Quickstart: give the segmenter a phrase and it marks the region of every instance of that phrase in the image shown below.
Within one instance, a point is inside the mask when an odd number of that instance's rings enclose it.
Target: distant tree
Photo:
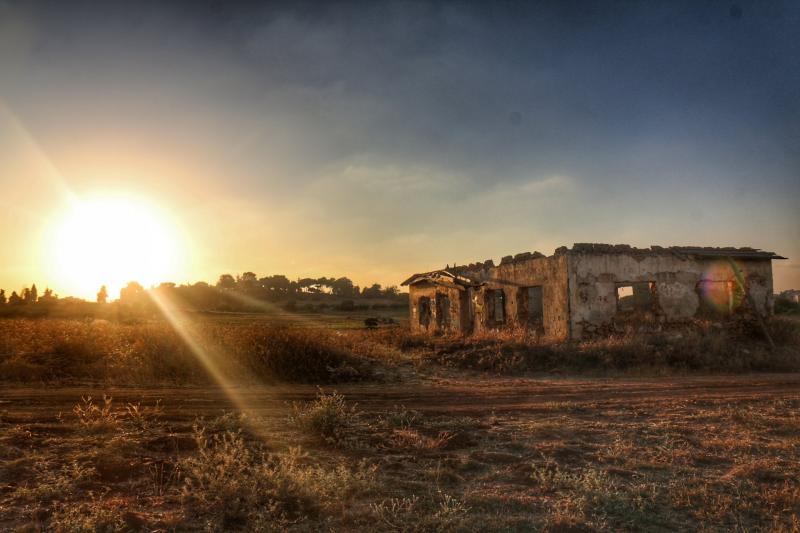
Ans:
[[[44,292],[42,296],[40,297],[38,301],[41,302],[47,303],[55,301],[59,298],[54,294],[52,290],[47,287]]]
[[[290,280],[285,275],[272,275],[260,279],[259,284],[263,292],[264,296],[270,299],[276,299],[281,298],[289,294],[296,292],[296,288]]]
[[[7,302],[7,298],[5,294],[5,290],[4,289],[0,289],[0,305],[5,305]]]
[[[389,297],[394,297],[398,295],[399,293],[398,288],[395,286],[388,286],[390,287],[386,287],[383,291],[384,296]]]
[[[21,303],[23,304],[27,304],[30,298],[30,289],[26,287],[24,287],[19,295],[22,301]]]
[[[96,296],[96,299],[97,303],[103,304],[107,303],[108,294],[107,289],[105,285],[102,285],[99,291]]]
[[[28,304],[36,303],[38,299],[38,291],[36,286],[34,282],[28,294],[29,295],[25,299]]]
[[[362,289],[362,296],[369,298],[376,298],[381,297],[382,293],[382,288],[380,284],[375,283],[371,287]]]
[[[120,290],[120,301],[124,303],[133,303],[138,301],[144,293],[144,289],[139,283],[135,281],[131,281],[125,287]]]
[[[221,289],[232,289],[236,287],[236,280],[232,275],[228,274],[224,274],[220,276],[216,286]]]
[[[190,306],[196,309],[205,310],[212,309],[218,306],[220,294],[206,282],[198,282],[193,285],[181,288],[184,301],[188,302]]]
[[[302,278],[297,281],[298,287],[302,292],[315,293],[320,293],[319,281],[315,278]]]
[[[354,294],[354,286],[352,281],[346,277],[342,277],[335,280],[331,281],[330,285],[332,293],[337,296],[346,297],[352,297]]]
[[[7,302],[11,305],[20,305],[24,304],[24,300],[15,292],[17,291],[12,291],[12,293]]]
[[[253,290],[257,287],[258,283],[258,279],[256,274],[248,271],[243,273],[237,279],[237,287],[242,290],[248,292]]]

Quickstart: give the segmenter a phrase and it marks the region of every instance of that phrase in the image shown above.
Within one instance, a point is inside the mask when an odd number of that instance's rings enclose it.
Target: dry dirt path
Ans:
[[[398,405],[429,413],[475,415],[489,413],[536,411],[554,402],[565,402],[579,406],[652,404],[662,401],[737,401],[769,398],[800,399],[800,374],[752,374],[732,376],[707,376],[652,378],[572,378],[545,379],[523,378],[512,379],[495,377],[432,380],[420,383],[362,384],[343,384],[327,387],[325,391],[336,390],[364,411],[380,411]],[[316,387],[307,385],[250,387],[234,388],[229,393],[218,387],[138,388],[107,387],[100,385],[57,387],[43,385],[38,387],[4,386],[0,391],[0,412],[22,423],[50,419],[59,412],[69,413],[73,405],[85,394],[99,399],[104,393],[112,396],[116,405],[137,402],[150,403],[162,399],[166,417],[177,419],[216,414],[223,410],[244,406],[261,416],[283,416],[287,402],[312,400],[318,392]]]

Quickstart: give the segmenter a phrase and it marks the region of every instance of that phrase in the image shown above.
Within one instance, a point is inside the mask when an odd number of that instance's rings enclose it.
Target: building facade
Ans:
[[[551,257],[536,252],[504,257],[498,266],[489,261],[416,274],[402,283],[409,287],[410,329],[419,333],[464,335],[504,329],[524,328],[548,341],[576,340],[630,330],[657,330],[699,319],[726,321],[746,321],[771,315],[773,306],[772,259],[785,259],[773,253],[750,248],[653,247],[641,249],[625,245],[576,244],[571,248],[561,247]]]

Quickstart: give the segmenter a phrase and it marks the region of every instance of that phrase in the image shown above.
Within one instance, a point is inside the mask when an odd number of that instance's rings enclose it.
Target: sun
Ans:
[[[130,281],[136,281],[146,286],[172,280],[179,275],[179,265],[182,254],[182,243],[175,224],[167,216],[143,199],[125,195],[97,195],[73,201],[62,217],[52,224],[50,236],[50,268],[58,286],[75,296],[94,298],[101,285],[106,285],[110,299],[118,297],[120,289]]]

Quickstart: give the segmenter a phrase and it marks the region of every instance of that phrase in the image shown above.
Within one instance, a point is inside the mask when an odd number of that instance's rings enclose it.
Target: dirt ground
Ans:
[[[205,530],[484,530],[732,530],[797,531],[800,526],[800,374],[629,379],[512,378],[465,376],[420,378],[402,383],[337,385],[340,405],[322,414],[331,415],[332,427],[298,423],[304,410],[320,404],[316,386],[291,386],[231,389],[199,388],[5,387],[0,393],[0,529],[144,531]],[[254,470],[265,461],[283,465],[281,488],[248,490]],[[239,510],[232,511],[229,495],[249,494]],[[266,490],[275,494],[266,504],[257,498]],[[114,398],[103,413],[103,394]]]

